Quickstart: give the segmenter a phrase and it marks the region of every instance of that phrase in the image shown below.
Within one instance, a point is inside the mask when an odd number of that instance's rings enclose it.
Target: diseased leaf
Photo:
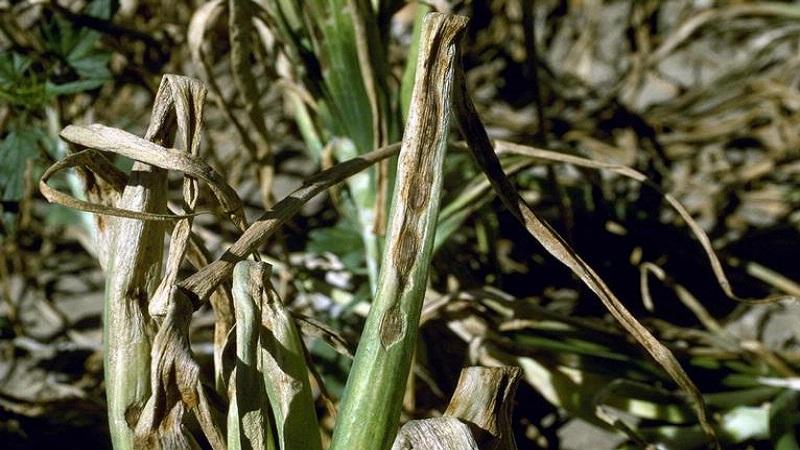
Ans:
[[[417,338],[417,331],[432,251],[443,176],[442,170],[449,129],[452,78],[459,62],[455,57],[460,37],[466,26],[466,19],[462,17],[432,14],[427,17],[422,41],[417,75],[409,118],[398,163],[397,176],[378,289],[367,319],[341,404],[331,446],[331,450],[359,449],[389,449],[394,442],[404,390]]]

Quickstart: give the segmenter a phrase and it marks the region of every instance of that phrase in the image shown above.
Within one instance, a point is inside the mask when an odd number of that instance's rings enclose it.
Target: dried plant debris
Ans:
[[[394,450],[427,449],[431,450],[464,449],[511,450],[517,449],[511,426],[511,414],[514,396],[521,372],[519,368],[496,368],[470,367],[462,370],[456,389],[443,416],[439,418],[409,421],[401,427],[392,449]]]

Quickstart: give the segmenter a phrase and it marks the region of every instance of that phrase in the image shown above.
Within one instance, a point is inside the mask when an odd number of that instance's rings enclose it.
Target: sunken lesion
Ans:
[[[425,251],[424,230],[428,221],[434,219],[426,216],[431,204],[437,167],[434,160],[448,132],[448,118],[451,100],[448,77],[453,75],[455,62],[452,55],[466,25],[466,19],[442,15],[432,15],[425,20],[433,22],[428,35],[435,37],[428,41],[420,68],[422,79],[416,82],[424,90],[414,97],[410,127],[418,126],[416,135],[404,147],[399,160],[400,174],[394,220],[399,221],[396,234],[388,247],[397,288],[396,296],[382,315],[379,330],[381,344],[386,350],[404,338],[408,326],[406,316],[401,309],[400,295],[404,292],[420,260],[420,254]]]
[[[396,215],[396,220],[401,220],[398,235],[391,247],[392,259],[400,278],[400,285],[404,283],[422,247],[421,218],[430,204],[434,178],[434,165],[432,160],[437,152],[433,149],[448,131],[446,127],[450,98],[442,98],[449,91],[441,87],[446,84],[439,81],[454,71],[452,58],[442,57],[443,53],[451,52],[457,44],[466,24],[465,19],[435,15],[427,19],[437,21],[438,30],[432,31],[431,35],[440,37],[430,42],[423,65],[420,69],[423,74],[422,85],[426,91],[417,98],[414,107],[418,114],[419,131],[405,153],[401,153],[400,164],[406,176],[398,192],[398,200],[400,207]]]
[[[401,340],[405,335],[407,325],[406,322],[405,317],[400,310],[399,304],[395,303],[386,311],[385,311],[381,321],[380,330],[380,341],[384,349],[388,349]]]

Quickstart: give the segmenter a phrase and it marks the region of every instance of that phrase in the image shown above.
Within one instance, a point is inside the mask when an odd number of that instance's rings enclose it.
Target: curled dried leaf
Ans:
[[[494,450],[511,450],[516,449],[511,424],[511,416],[516,389],[521,376],[521,370],[516,367],[471,367],[462,369],[457,386],[446,411],[444,415],[456,417],[473,426],[481,449]]]
[[[516,450],[511,425],[511,416],[516,388],[521,376],[521,369],[513,367],[470,367],[462,369],[457,386],[444,416],[439,418],[408,421],[399,431],[392,450],[459,450],[464,449],[497,450]]]
[[[93,173],[103,179],[109,179],[108,173],[100,167],[107,168],[106,164],[102,166],[91,163],[105,157],[92,149],[88,149],[69,155],[58,161],[46,169],[40,181],[39,188],[44,197],[50,202],[78,210],[89,212],[100,215],[151,221],[172,221],[192,217],[199,214],[179,215],[156,213],[123,208],[120,201],[116,207],[107,204],[81,200],[50,187],[47,182],[57,173],[68,168],[91,169]]]
[[[221,175],[199,158],[176,149],[164,147],[136,136],[125,131],[97,124],[86,126],[70,125],[61,131],[62,138],[79,146],[86,147],[118,154],[162,169],[178,171],[207,183],[218,200],[226,213],[230,214],[235,224],[242,229],[246,228],[241,201],[233,188],[229,186]]]
[[[455,417],[441,417],[421,420],[412,420],[404,424],[400,429],[391,450],[480,450],[472,431],[466,423]]]
[[[185,427],[185,415],[189,410],[194,414],[211,446],[215,450],[222,450],[226,449],[223,429],[218,424],[203,383],[200,378],[200,369],[191,352],[188,335],[191,316],[193,310],[191,302],[179,291],[170,301],[167,313],[153,342],[151,376],[152,393],[143,408],[137,422],[135,432],[135,447],[157,450],[190,449],[199,448],[195,440]]]

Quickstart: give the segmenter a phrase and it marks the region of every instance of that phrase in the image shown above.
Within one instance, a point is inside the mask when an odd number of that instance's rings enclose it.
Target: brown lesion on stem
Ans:
[[[405,334],[406,330],[406,323],[403,314],[400,310],[399,304],[395,302],[389,309],[385,311],[380,324],[380,336],[381,344],[384,349],[388,349],[401,340]]]
[[[419,270],[419,257],[425,246],[422,240],[427,221],[435,220],[436,214],[430,219],[428,210],[431,205],[435,171],[442,169],[433,162],[436,155],[435,147],[447,138],[449,121],[450,85],[448,78],[452,78],[457,62],[453,57],[441,57],[453,51],[466,25],[466,18],[434,15],[428,18],[431,38],[424,44],[429,48],[423,49],[425,58],[421,65],[417,88],[422,91],[415,93],[411,107],[410,131],[406,132],[398,163],[397,196],[393,220],[399,222],[390,233],[387,244],[387,257],[392,263],[392,269],[388,276],[394,276],[397,289],[383,313],[379,328],[382,346],[387,349],[406,335],[407,329],[406,317],[414,308],[404,311],[401,305],[401,296],[410,280]]]

